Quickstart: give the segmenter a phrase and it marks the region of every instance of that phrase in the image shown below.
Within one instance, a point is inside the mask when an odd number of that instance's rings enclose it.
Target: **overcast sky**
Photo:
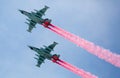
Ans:
[[[59,43],[56,47],[53,53],[54,54],[61,54],[60,59],[61,59],[72,64],[77,67],[96,75],[100,78],[120,78],[120,68],[118,68],[102,60],[91,54],[85,50],[77,46],[71,42],[43,27],[42,26],[37,24],[36,29],[33,29],[32,33],[29,33],[26,31],[28,27],[24,22],[25,22],[27,17],[21,14],[18,10],[19,9],[25,10],[29,12],[33,11],[34,9],[39,10],[44,7],[45,4],[51,8],[46,12],[46,16],[42,17],[44,18],[48,18],[52,19],[52,24],[53,24],[62,28],[81,37],[98,45],[110,50],[115,53],[120,54],[120,47],[119,49],[120,43],[120,1],[118,0],[58,0],[25,0],[1,0],[0,3],[0,57],[0,78],[82,78],[77,75],[58,65],[53,63],[50,61],[46,60],[44,64],[41,65],[41,69],[35,66],[37,62],[33,57],[35,57],[35,52],[32,51],[26,46],[29,45],[37,47],[42,47],[42,45],[48,45],[55,41]]]

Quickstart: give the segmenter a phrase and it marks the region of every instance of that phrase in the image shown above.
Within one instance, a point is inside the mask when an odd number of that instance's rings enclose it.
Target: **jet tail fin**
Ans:
[[[53,44],[57,45],[58,43],[54,41]]]
[[[45,5],[45,8],[48,9],[49,7]]]

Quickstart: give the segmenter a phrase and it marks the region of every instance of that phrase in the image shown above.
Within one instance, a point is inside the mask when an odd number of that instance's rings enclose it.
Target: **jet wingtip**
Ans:
[[[30,33],[33,33],[29,30],[26,30]]]
[[[39,67],[41,66],[37,64],[36,66]]]

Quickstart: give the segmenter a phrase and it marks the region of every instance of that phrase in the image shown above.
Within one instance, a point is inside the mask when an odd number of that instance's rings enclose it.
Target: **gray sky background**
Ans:
[[[31,34],[26,31],[28,27],[24,22],[25,22],[27,17],[21,14],[18,10],[18,9],[22,9],[27,11],[29,12],[34,10],[32,9],[36,9],[38,10],[42,8],[46,5],[50,7],[50,9],[46,12],[46,16],[42,17],[44,18],[47,17],[51,19],[53,24],[58,26],[85,39],[103,47],[110,50],[115,53],[120,54],[120,47],[119,49],[120,43],[120,26],[119,28],[120,22],[120,1],[118,0],[64,0],[51,0],[8,0],[1,0],[0,3],[0,51],[0,78],[80,78],[79,76],[58,65],[53,63],[50,61],[46,60],[44,64],[41,65],[41,68],[38,68],[35,66],[37,62],[36,61],[33,57],[35,57],[35,52],[32,51],[26,46],[29,45],[37,47],[42,47],[42,45],[48,45],[55,41],[59,43],[56,47],[53,53],[59,54],[61,55],[61,59],[74,65],[77,67],[96,75],[100,78],[120,78],[120,68],[118,68],[102,60],[91,54],[85,50],[77,46],[71,42],[61,37],[47,29],[46,29],[40,25],[35,26],[38,28],[34,29],[33,30]]]

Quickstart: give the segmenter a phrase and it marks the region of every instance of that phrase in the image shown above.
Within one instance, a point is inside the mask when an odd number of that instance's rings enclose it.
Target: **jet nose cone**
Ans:
[[[24,11],[22,10],[19,10],[23,15]]]
[[[32,46],[28,46],[29,48],[33,50],[33,47]]]

